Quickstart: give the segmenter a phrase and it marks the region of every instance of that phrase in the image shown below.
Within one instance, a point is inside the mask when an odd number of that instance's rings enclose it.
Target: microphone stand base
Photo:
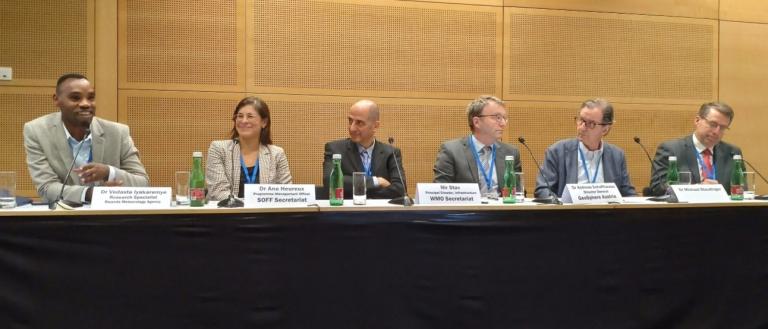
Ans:
[[[73,210],[77,208],[79,208],[83,206],[83,204],[81,203],[65,200],[58,200],[53,202],[49,203],[49,209],[52,210]]]
[[[387,203],[393,204],[406,206],[406,207],[415,205],[413,199],[406,195],[405,196],[392,199]]]
[[[670,202],[671,196],[669,195],[661,195],[663,196],[659,196],[651,197],[647,198],[648,201],[659,202]]]
[[[219,201],[217,205],[220,208],[237,208],[244,207],[244,202],[232,196],[229,197],[229,198]]]
[[[536,198],[531,201],[535,203],[546,204],[553,204],[562,205],[562,202],[557,198],[550,196],[551,197]]]

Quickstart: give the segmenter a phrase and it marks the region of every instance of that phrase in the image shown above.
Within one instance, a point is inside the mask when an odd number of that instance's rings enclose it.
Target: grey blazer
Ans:
[[[573,138],[559,141],[549,147],[546,151],[543,167],[537,177],[535,194],[536,198],[550,196],[551,192],[547,187],[547,181],[560,198],[562,194],[566,184],[576,184],[578,180],[578,139]],[[631,182],[627,169],[624,151],[616,146],[603,141],[603,156],[602,161],[604,182],[616,184],[622,196],[633,196],[637,194]]]
[[[433,169],[434,174],[433,183],[480,183],[477,164],[473,154],[475,152],[469,144],[469,135],[461,138],[451,140],[446,142],[441,145]],[[497,182],[502,183],[505,168],[505,157],[509,155],[514,156],[515,166],[515,172],[522,172],[519,150],[512,145],[500,142],[496,142],[496,157],[494,161],[495,167],[494,171],[497,176]]]
[[[700,183],[701,179],[695,147],[692,135],[677,139],[664,142],[658,146],[653,163],[650,186],[653,195],[662,195],[666,193],[666,173],[668,166],[668,157],[672,155],[677,157],[679,171],[691,171],[691,183]],[[730,194],[730,178],[731,174],[734,169],[733,155],[738,154],[742,154],[740,148],[734,145],[723,142],[721,142],[713,147],[714,152],[713,156],[714,164],[717,169],[716,177],[719,183],[723,185],[726,191]]]
[[[371,157],[372,175],[386,179],[391,183],[387,188],[374,187],[372,177],[367,178],[366,182],[367,190],[367,197],[373,199],[391,199],[403,196],[406,182],[404,169],[402,165],[402,157],[400,149],[376,140]],[[327,198],[327,189],[333,165],[331,156],[336,153],[343,155],[341,161],[344,183],[344,190],[345,198],[352,199],[352,173],[364,171],[357,144],[347,138],[326,143],[324,148],[323,177],[324,189],[320,195]],[[402,178],[398,172],[396,165],[399,166]],[[397,160],[393,157],[396,152]]]
[[[24,124],[24,144],[26,152],[28,169],[39,196],[48,201],[56,200],[73,159],[72,152],[66,138],[65,128],[59,111],[35,119]],[[125,186],[141,187],[149,185],[149,179],[126,125],[95,117],[91,123],[93,162],[112,166],[117,169],[116,178],[122,180]],[[88,186],[81,186],[77,174],[72,173],[64,189],[63,199],[80,203],[83,192]]]
[[[236,197],[239,193],[239,183],[241,179],[242,171],[240,164],[241,153],[239,144],[233,146],[233,140],[221,140],[211,142],[208,152],[206,163],[206,182],[208,189],[208,200],[216,201],[226,199],[229,195],[230,189]],[[285,152],[281,147],[273,145],[260,145],[259,152],[259,184],[292,184],[292,178]]]

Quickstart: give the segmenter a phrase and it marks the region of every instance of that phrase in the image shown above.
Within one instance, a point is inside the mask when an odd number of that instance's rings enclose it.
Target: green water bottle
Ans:
[[[514,170],[514,156],[505,156],[505,160],[504,183],[502,189],[502,193],[503,203],[508,204],[512,204],[516,203],[516,186],[517,188],[516,176]]]
[[[205,185],[205,178],[202,167],[202,152],[197,151],[193,153],[193,166],[190,175],[189,187],[190,205],[192,207],[201,207],[206,204]]]
[[[344,190],[343,173],[341,167],[341,154],[333,154],[332,157],[333,168],[330,174],[329,185],[329,201],[331,206],[342,206],[344,199]]]
[[[667,175],[666,179],[667,185],[675,185],[679,183],[679,171],[676,156],[669,156],[668,160],[669,164],[667,172]]]
[[[741,155],[737,154],[733,156],[734,164],[734,169],[732,172],[730,183],[730,196],[731,200],[740,201],[744,199],[744,173]]]

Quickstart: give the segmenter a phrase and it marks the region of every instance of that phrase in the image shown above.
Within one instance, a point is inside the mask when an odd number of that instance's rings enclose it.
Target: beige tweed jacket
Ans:
[[[242,173],[240,166],[240,144],[234,145],[233,140],[220,140],[211,142],[208,152],[206,166],[206,179],[209,200],[215,201],[227,198],[231,189],[236,197],[239,193],[239,184]],[[260,145],[259,156],[259,184],[292,184],[292,179],[286,154],[281,147],[273,145]],[[234,167],[232,162],[234,159]]]

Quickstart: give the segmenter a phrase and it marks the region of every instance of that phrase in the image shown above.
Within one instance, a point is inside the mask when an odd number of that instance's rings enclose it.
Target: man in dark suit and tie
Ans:
[[[554,192],[561,197],[566,184],[615,183],[622,196],[632,196],[637,195],[635,189],[631,183],[627,169],[624,151],[618,147],[602,140],[608,134],[614,122],[614,110],[611,104],[606,100],[597,98],[588,100],[582,103],[575,119],[577,137],[559,141],[549,147],[546,151],[543,167],[538,176],[535,193],[536,198],[548,197]]]
[[[441,145],[433,168],[434,174],[433,183],[475,183],[479,184],[481,195],[495,199],[500,193],[499,182],[503,182],[505,157],[509,155],[514,156],[514,163],[515,172],[522,172],[519,150],[513,146],[500,141],[508,122],[507,112],[504,104],[499,98],[492,96],[481,96],[470,103],[466,108],[468,123],[471,132],[468,136],[447,141]]]
[[[717,102],[703,103],[694,119],[694,134],[678,139],[667,141],[658,146],[653,163],[650,187],[653,195],[662,195],[666,193],[666,177],[669,156],[676,156],[679,171],[691,171],[691,183],[712,184],[722,184],[727,192],[730,192],[730,176],[734,168],[733,155],[742,153],[737,146],[720,141],[729,128],[734,118],[734,111],[728,104]]]
[[[380,111],[378,105],[370,100],[361,100],[352,105],[348,113],[348,126],[349,138],[329,142],[325,144],[323,168],[323,183],[328,187],[331,172],[333,167],[332,154],[341,154],[342,158],[341,164],[344,177],[344,198],[352,198],[352,172],[362,172],[366,174],[367,197],[374,199],[391,199],[404,196],[405,174],[399,149],[376,140],[375,134],[380,125]],[[399,176],[397,165],[401,170],[403,177]]]

